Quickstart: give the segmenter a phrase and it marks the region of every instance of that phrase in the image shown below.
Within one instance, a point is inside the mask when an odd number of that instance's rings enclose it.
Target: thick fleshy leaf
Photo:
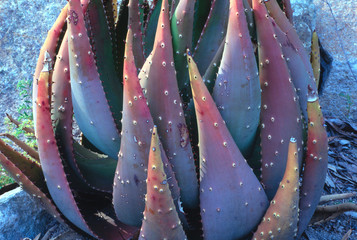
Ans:
[[[162,156],[159,144],[159,139],[156,126],[153,130],[149,156],[147,176],[147,193],[145,197],[145,210],[139,239],[145,240],[168,239],[187,239],[177,212],[168,184],[168,179],[164,170],[164,164],[161,157]]]
[[[69,54],[68,49],[68,34],[67,31],[64,40],[63,40],[57,56],[55,64],[52,78],[53,82],[51,87],[52,91],[52,98],[53,104],[51,117],[53,121],[53,125],[54,127],[56,140],[59,147],[59,150],[62,157],[73,170],[77,177],[82,178],[82,175],[79,170],[76,162],[73,155],[73,150],[72,143],[73,145],[72,134],[72,125],[73,111],[71,91],[70,80]]]
[[[203,76],[203,80],[209,92],[212,93],[214,87],[222,57],[223,52],[225,44],[225,40],[224,38],[216,54],[212,60],[204,75]],[[191,98],[189,104],[188,102],[187,107],[185,110],[185,116],[187,125],[188,125],[191,143],[191,145],[193,149],[194,154],[198,156],[198,131],[196,121],[197,123],[193,99]],[[192,94],[191,92],[190,95]]]
[[[155,0],[154,2],[153,0],[153,5],[148,15],[145,26],[144,37],[144,55],[147,56],[151,53],[154,46],[155,37],[156,31],[158,25],[158,21],[162,4],[162,0]],[[174,0],[168,0],[169,6],[171,6],[172,1],[176,1]],[[170,10],[171,9],[167,10],[170,11]]]
[[[309,74],[310,78],[308,84],[312,87],[315,92],[316,90],[316,84],[312,84],[314,83],[313,78],[313,71],[310,63],[308,54],[305,49],[300,39],[299,38],[297,33],[292,24],[284,13],[279,6],[276,0],[268,0],[270,1],[265,1],[265,4],[268,10],[270,15],[275,21],[280,28],[287,36],[292,45],[293,46],[290,47],[295,48],[296,52],[300,55],[301,59],[303,62],[306,70]],[[287,2],[290,0],[285,0],[283,1]]]
[[[196,111],[199,134],[200,162],[200,202],[204,239],[238,239],[246,235],[256,227],[264,213],[268,205],[267,198],[262,187],[251,169],[245,161],[228,130],[211,96],[203,82],[196,65],[193,61],[192,57],[188,55],[188,60],[191,84]]]
[[[150,11],[146,25],[144,37],[144,55],[147,56],[152,52],[153,46],[155,38],[155,34],[160,13],[161,6],[162,4],[162,0],[157,0],[156,2],[154,1],[155,6]]]
[[[184,116],[178,88],[173,60],[172,41],[170,32],[169,9],[168,1],[164,0],[162,4],[160,17],[156,35],[154,48],[151,54],[146,61],[139,75],[140,82],[148,101],[151,114],[155,123],[158,127],[158,131],[167,156],[173,167],[181,192],[181,197],[184,207],[190,208],[194,208],[198,206],[198,185],[194,161],[187,127]]]
[[[206,22],[203,30],[195,48],[194,54],[194,58],[197,63],[200,72],[205,72],[210,63],[215,55],[220,45],[226,34],[228,20],[229,0],[213,0],[212,3],[209,15]]]
[[[187,66],[186,49],[192,49],[192,36],[194,16],[194,11],[195,1],[187,0],[181,0],[179,3],[171,20],[171,26],[173,47],[175,67],[179,90],[184,99],[186,103],[190,97],[191,93],[189,83],[189,76]]]
[[[128,8],[129,10],[129,18],[128,27],[132,29],[133,33],[133,51],[135,58],[135,62],[136,68],[140,70],[144,64],[145,60],[143,49],[142,25],[140,19],[141,15],[140,14],[140,0],[129,0]]]
[[[116,73],[113,51],[114,53],[111,38],[116,36],[110,36],[114,33],[110,32],[109,22],[106,16],[102,0],[91,0],[86,11],[87,27],[88,34],[91,40],[92,50],[94,54],[98,73],[102,84],[105,95],[107,100],[116,125],[119,130],[122,126],[120,121],[122,116],[121,112],[122,110],[122,86],[120,77]]]
[[[37,97],[38,81],[38,79],[44,65],[44,59],[46,50],[51,56],[55,56],[56,49],[59,44],[60,35],[61,35],[66,22],[67,12],[68,8],[68,4],[66,4],[66,5],[61,11],[61,12],[57,18],[57,19],[52,27],[49,31],[45,41],[42,47],[41,48],[36,68],[33,79],[33,84],[32,97],[33,107],[34,125],[36,125],[36,103],[35,101]]]
[[[104,9],[106,18],[108,22],[108,26],[109,28],[112,41],[113,43],[113,39],[115,36],[115,21],[117,17],[118,13],[117,12],[118,6],[118,1],[114,0],[102,0],[102,2]]]
[[[146,191],[146,184],[148,160],[151,137],[152,128],[154,124],[148,107],[137,76],[137,69],[135,66],[133,51],[133,33],[130,28],[128,31],[124,64],[124,98],[122,139],[118,163],[114,180],[113,203],[117,217],[122,221],[128,224],[133,225],[140,226],[142,219],[145,206],[144,198]],[[175,176],[163,149],[161,158],[164,162],[166,174],[169,178],[168,182],[176,205],[179,206],[179,190]],[[184,216],[181,216],[184,223]]]
[[[246,19],[244,7],[242,1],[232,0],[230,2],[228,27],[223,54],[219,69],[212,96],[233,138],[244,157],[250,156],[259,123],[260,107],[261,102],[260,91],[260,86],[257,65]]]
[[[52,89],[53,94],[52,96],[53,104],[52,119],[54,123],[55,135],[61,156],[70,167],[73,174],[71,174],[71,181],[80,182],[84,183],[93,189],[101,191],[112,192],[112,180],[114,176],[116,161],[105,156],[94,153],[73,141],[72,130],[72,122],[73,112],[71,91],[69,65],[68,50],[68,40],[65,38],[58,53],[57,59],[55,65],[52,80],[53,80]]]
[[[92,236],[96,236],[90,229],[84,220],[77,206],[67,180],[57,146],[53,131],[50,111],[49,86],[51,82],[51,72],[47,71],[41,72],[38,84],[38,90],[37,105],[36,109],[37,113],[36,132],[38,146],[42,169],[45,177],[47,186],[52,197],[56,205],[65,216],[70,221],[79,228]]]
[[[319,87],[320,73],[321,69],[320,64],[320,51],[318,35],[317,34],[315,30],[313,33],[311,47],[311,53],[310,58],[311,64],[313,69],[314,79],[316,83],[317,88]]]
[[[133,53],[133,33],[130,27],[127,36],[124,64],[124,90],[123,123],[121,145],[114,183],[113,196],[113,203],[118,219],[130,225],[140,226],[143,215],[142,214],[145,204],[144,198],[146,191],[147,165],[153,121],[140,85],[137,75],[137,69],[135,65]]]
[[[316,91],[309,94],[308,105],[308,130],[307,149],[302,182],[301,192],[300,197],[301,197],[300,202],[299,225],[298,236],[301,236],[308,225],[315,210],[319,202],[324,186],[328,163],[328,143],[327,134],[324,126],[324,122],[318,99]]]
[[[17,169],[23,173],[33,184],[37,185],[40,189],[44,189],[45,187],[44,179],[43,174],[41,170],[41,166],[36,162],[26,157],[12,148],[8,145],[2,140],[0,138],[0,152],[5,155],[8,161],[15,165]]]
[[[283,9],[284,13],[289,21],[290,21],[291,24],[293,24],[293,11],[292,9],[290,0],[282,0],[283,4]]]
[[[261,137],[262,159],[262,183],[270,200],[274,197],[284,173],[286,166],[289,139],[293,137],[297,139],[297,143],[299,155],[299,163],[301,167],[302,155],[302,118],[297,96],[292,83],[288,68],[282,53],[281,47],[274,34],[273,26],[263,2],[259,0],[253,0],[253,6],[257,28],[259,59],[259,71],[261,87],[262,91],[261,95],[262,99],[261,106]]]
[[[279,188],[261,222],[253,236],[253,239],[292,239],[296,236],[299,212],[298,208],[299,200],[299,166],[296,139],[292,138],[290,141],[288,148],[288,156],[286,168],[284,176],[279,185]]]
[[[122,80],[123,70],[123,61],[125,44],[125,40],[127,32],[129,16],[129,12],[128,5],[129,0],[123,0],[120,4],[119,13],[117,22],[115,26],[115,39],[113,39],[114,53],[114,59],[118,75],[120,78],[120,80]]]
[[[47,210],[47,212],[57,220],[62,223],[64,223],[64,221],[53,203],[47,196],[44,192],[44,190],[42,187],[40,188],[25,175],[22,171],[2,153],[0,153],[0,163],[4,168],[23,189],[29,194],[37,200],[35,201],[39,201],[43,207]],[[46,193],[48,192],[47,190]]]
[[[75,141],[73,144],[74,153],[74,157],[76,161],[78,168],[81,173],[84,180],[90,187],[98,191],[108,192],[112,192],[113,190],[112,184],[117,163],[117,161],[105,155],[100,154],[91,151],[82,146]]]
[[[94,209],[88,205],[88,201],[94,201],[94,199],[89,199],[78,197],[79,203],[76,202],[77,198],[72,193],[58,148],[52,126],[50,106],[49,90],[51,79],[51,74],[48,70],[42,72],[39,79],[37,105],[37,118],[36,134],[38,137],[38,145],[42,169],[43,173],[45,177],[47,186],[53,200],[58,208],[68,220],[81,230],[96,238],[103,239],[126,239],[133,235],[136,229],[125,225],[120,222],[116,223],[104,216],[111,213],[110,209],[103,209],[103,206],[108,206],[108,203],[105,204],[105,197],[98,200]],[[102,210],[108,210],[103,217]],[[87,211],[81,212],[79,206]],[[72,0],[71,3],[75,2]]]
[[[246,16],[246,20],[247,22],[249,31],[252,41],[256,42],[256,31],[254,17],[253,10],[250,5],[248,0],[241,0],[243,1],[244,11]]]
[[[300,107],[305,120],[307,119],[307,105],[308,85],[310,77],[304,66],[304,64],[301,58],[292,44],[285,33],[282,32],[282,31],[272,18],[270,18],[273,24],[273,28],[275,33],[274,37],[276,36],[278,40],[281,45],[283,56],[286,61],[295,90],[299,98]]]
[[[142,35],[142,40],[144,40],[145,30],[147,22],[148,15],[150,11],[150,3],[147,1],[149,0],[138,0],[138,11],[140,28]],[[144,42],[142,42],[142,46],[144,49]],[[136,3],[137,0],[135,0]],[[155,4],[154,1],[153,4]]]
[[[216,53],[210,64],[205,72],[203,76],[203,80],[207,87],[210,93],[212,93],[214,87],[218,72],[221,62],[225,44],[225,38],[224,38],[221,43],[221,44]]]
[[[193,34],[192,43],[194,47],[196,46],[197,42],[200,37],[205,24],[208,16],[209,16],[212,1],[202,0],[196,0],[195,3],[195,10],[193,28]]]
[[[112,114],[98,73],[93,51],[92,50],[86,32],[83,11],[79,1],[71,0],[68,15],[68,22],[69,57],[73,107],[77,122],[81,130],[91,142],[103,152],[111,157],[115,159],[118,153],[120,144],[120,137]]]

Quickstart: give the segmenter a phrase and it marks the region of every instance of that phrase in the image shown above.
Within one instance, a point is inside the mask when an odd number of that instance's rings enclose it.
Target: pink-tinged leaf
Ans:
[[[196,112],[199,134],[200,166],[200,202],[204,239],[238,239],[246,235],[256,227],[268,206],[268,201],[263,189],[258,180],[240,152],[228,130],[212,98],[205,85],[191,56],[188,55],[188,62],[190,74],[191,85]]]
[[[155,123],[158,127],[158,132],[167,156],[173,167],[181,192],[181,197],[184,207],[190,208],[194,208],[198,206],[198,185],[193,156],[187,127],[184,116],[177,83],[173,58],[171,32],[170,34],[169,8],[168,1],[164,0],[161,8],[153,51],[145,62],[144,66],[139,75],[140,82],[148,101],[151,114]]]
[[[299,212],[298,208],[299,200],[299,169],[297,145],[296,139],[292,138],[289,143],[288,150],[287,163],[285,173],[283,178],[279,185],[279,188],[261,222],[252,239],[293,239],[296,235]]]
[[[318,99],[316,92],[310,92],[307,108],[308,114],[308,130],[307,149],[305,163],[302,180],[302,184],[300,198],[301,196],[300,202],[299,225],[298,236],[301,236],[308,225],[315,210],[319,202],[324,186],[328,163],[328,143],[327,134],[324,126],[324,122]]]
[[[145,205],[144,199],[146,191],[147,165],[153,121],[140,85],[137,75],[137,71],[133,54],[133,31],[129,27],[127,36],[124,63],[124,97],[121,145],[114,183],[113,196],[113,203],[118,219],[130,225],[140,226],[143,217],[142,213],[144,209]]]
[[[127,36],[124,64],[124,98],[122,138],[121,145],[114,183],[113,196],[113,203],[117,217],[123,222],[131,225],[140,226],[142,221],[143,213],[145,206],[144,196],[146,192],[146,184],[148,164],[148,159],[150,147],[152,129],[154,125],[153,120],[137,76],[137,69],[135,66],[133,51],[133,31],[129,28]],[[166,175],[168,176],[168,182],[175,204],[179,206],[179,190],[175,176],[166,156],[165,152],[161,149],[162,153],[161,157],[164,163]],[[185,221],[184,216],[180,216],[183,222]]]
[[[310,77],[304,66],[304,64],[300,56],[288,38],[286,34],[282,32],[282,31],[272,18],[271,20],[273,25],[274,31],[281,46],[282,51],[290,72],[291,78],[295,88],[298,96],[301,109],[305,120],[307,119],[307,105],[308,85]]]
[[[2,153],[0,153],[0,163],[4,168],[23,189],[29,194],[37,200],[35,201],[39,201],[43,207],[47,210],[47,212],[57,220],[62,223],[64,223],[64,221],[53,203],[47,196],[43,191],[43,190],[38,187],[12,162]]]
[[[64,159],[73,172],[71,172],[72,181],[80,182],[85,184],[88,186],[79,186],[84,188],[89,187],[99,191],[112,192],[112,181],[114,174],[116,164],[116,160],[91,152],[73,141],[72,130],[72,122],[73,112],[71,91],[69,62],[67,32],[64,41],[63,41],[59,50],[55,65],[52,80],[53,80],[52,89],[53,94],[52,97],[53,103],[52,118],[54,125],[56,139],[62,159]]]
[[[121,110],[122,112],[122,88],[121,75],[118,75],[119,71],[116,70],[115,61],[116,56],[115,55],[115,48],[112,39],[116,40],[115,32],[111,32],[113,26],[110,26],[102,0],[90,0],[88,7],[85,13],[86,28],[95,58],[96,67],[107,101],[115,123],[118,129],[122,128],[120,121],[122,117]]]
[[[294,89],[287,65],[284,58],[280,45],[275,36],[272,23],[266,9],[263,1],[257,0],[253,0],[253,6],[257,28],[258,44],[260,81],[262,90],[261,95],[262,100],[261,105],[261,134],[262,168],[262,183],[270,201],[274,196],[285,171],[288,151],[288,146],[289,140],[293,137],[297,139],[297,143],[299,155],[299,161],[300,167],[302,160],[302,118],[297,95]]]
[[[44,174],[49,191],[55,203],[62,213],[75,225],[92,236],[96,236],[89,228],[87,224],[84,220],[77,206],[68,183],[66,176],[58,150],[52,127],[50,108],[49,89],[52,73],[49,70],[41,72],[38,82],[38,93],[36,111],[37,111],[36,134],[38,141],[38,146],[42,169]]]
[[[61,34],[66,22],[67,13],[68,9],[68,4],[66,4],[66,5],[62,10],[51,29],[49,31],[45,41],[42,47],[41,48],[36,68],[33,79],[33,86],[32,95],[33,107],[34,125],[36,125],[36,103],[35,101],[37,97],[38,81],[39,76],[41,71],[42,71],[44,64],[44,58],[46,50],[51,56],[55,56],[56,49],[59,44],[58,42]]]
[[[57,143],[60,147],[61,156],[63,157],[72,169],[76,170],[78,167],[76,162],[73,156],[73,152],[72,125],[73,111],[71,91],[70,80],[69,51],[68,53],[68,32],[66,32],[65,36],[58,53],[55,63],[52,78],[53,81],[51,89],[52,89],[52,93],[53,109],[51,117],[53,121],[54,125],[55,134]],[[77,175],[81,176],[80,172],[76,171]]]
[[[87,138],[92,143],[100,150],[112,158],[116,158],[119,150],[120,142],[120,138],[119,133],[108,104],[97,69],[92,49],[88,39],[84,21],[83,10],[78,0],[69,1],[68,22],[69,59],[73,102],[73,106],[75,117],[80,128]]]
[[[293,11],[292,9],[290,0],[283,0],[283,9],[284,13],[289,21],[290,21],[291,24],[293,24]]]
[[[246,17],[246,20],[247,22],[250,35],[253,42],[256,42],[256,30],[254,18],[253,10],[248,0],[242,0],[243,2],[244,9]]]
[[[175,207],[168,184],[168,179],[164,170],[164,164],[161,157],[160,143],[156,126],[155,126],[153,130],[149,156],[148,165],[147,188],[147,193],[145,197],[145,209],[139,239],[143,240],[156,239],[187,239]]]
[[[136,68],[140,70],[142,67],[145,61],[143,46],[143,40],[141,28],[140,15],[139,4],[140,6],[139,0],[129,0],[128,8],[129,10],[129,18],[128,27],[132,29],[133,33],[133,51],[135,58],[135,62]]]
[[[269,0],[264,2],[266,6],[269,11],[270,16],[272,17],[283,32],[284,32],[291,43],[293,48],[294,48],[302,60],[305,67],[305,71],[307,71],[310,77],[308,83],[315,92],[316,90],[316,84],[314,84],[312,67],[310,63],[309,57],[300,39],[299,38],[297,33],[292,24],[284,13],[279,6],[276,0]],[[289,0],[284,0],[284,4],[288,4]]]
[[[244,9],[243,1],[231,0],[230,3],[228,27],[223,54],[212,95],[217,106],[233,138],[244,156],[248,157],[252,150],[259,123],[260,107],[261,102],[259,76],[254,51],[249,32]]]
[[[87,207],[85,212],[81,213],[79,209],[75,198],[71,190],[57,145],[52,126],[51,115],[51,108],[49,96],[49,90],[52,74],[47,64],[40,75],[38,88],[37,107],[37,118],[36,134],[38,137],[38,146],[42,169],[43,173],[45,177],[47,186],[53,200],[58,208],[68,220],[81,230],[96,238],[103,239],[125,239],[130,237],[137,229],[129,227],[119,222],[117,223],[108,219],[97,213],[102,211],[102,205],[105,198],[100,200],[94,209]],[[84,198],[79,205],[86,204]],[[100,223],[100,228],[98,228],[98,220]],[[109,213],[111,212],[109,208]],[[83,216],[85,216],[85,221]]]

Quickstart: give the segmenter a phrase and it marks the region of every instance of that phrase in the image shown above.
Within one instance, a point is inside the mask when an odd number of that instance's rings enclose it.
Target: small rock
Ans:
[[[347,139],[343,139],[339,141],[339,144],[343,146],[349,146],[350,145],[350,141],[346,140]]]
[[[33,238],[40,233],[44,233],[48,225],[52,225],[56,224],[56,221],[51,219],[52,218],[46,211],[41,208],[39,204],[32,199],[29,195],[20,188],[17,188],[0,196],[0,239],[21,239],[25,237]]]
[[[352,218],[357,220],[357,212],[351,211],[347,212],[344,213],[344,214],[350,217],[352,217]]]
[[[0,240],[4,240],[21,239],[25,238],[30,239],[34,239],[39,233],[43,238],[46,234],[51,236],[51,239],[55,237],[58,239],[80,239],[78,240],[84,239],[66,226],[60,224],[41,207],[41,205],[19,187],[15,189],[0,195]],[[71,236],[77,236],[72,238],[61,238],[62,235]],[[52,233],[48,233],[50,228],[52,229]]]
[[[312,34],[316,27],[316,9],[315,5],[312,0],[291,0],[291,3],[293,11],[293,19],[295,28],[307,51],[308,53],[309,51],[310,53],[311,45]]]

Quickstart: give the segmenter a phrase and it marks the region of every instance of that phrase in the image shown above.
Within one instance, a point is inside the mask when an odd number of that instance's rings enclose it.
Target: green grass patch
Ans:
[[[5,171],[1,165],[0,166],[0,190],[3,186],[16,182],[7,174],[6,169]]]
[[[4,122],[7,127],[7,132],[24,141],[31,147],[36,148],[36,140],[33,134],[29,134],[22,130],[23,127],[33,127],[33,119],[31,95],[32,84],[32,80],[28,80],[22,79],[24,80],[20,80],[16,86],[16,88],[21,99],[22,99],[22,103],[18,106],[16,116],[12,116],[17,120],[21,122],[19,129],[6,118]],[[0,190],[4,186],[15,182],[9,175],[4,168],[0,164]],[[12,145],[10,140],[3,138],[3,140]],[[29,157],[25,152],[24,155]]]

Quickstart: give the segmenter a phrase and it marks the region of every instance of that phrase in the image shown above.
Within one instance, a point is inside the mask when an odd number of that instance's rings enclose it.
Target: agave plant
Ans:
[[[34,76],[33,93],[33,106],[38,152],[21,145],[33,157],[27,158],[0,140],[0,162],[26,191],[38,199],[53,216],[77,230],[97,239],[238,239],[299,238],[307,227],[321,196],[327,165],[327,138],[317,96],[313,72],[308,56],[291,23],[290,1],[282,1],[283,11],[276,0],[203,0],[159,1],[132,0],[120,2],[105,0],[69,0],[50,31],[41,51]],[[73,115],[82,133],[80,142],[74,139],[72,133]]]

